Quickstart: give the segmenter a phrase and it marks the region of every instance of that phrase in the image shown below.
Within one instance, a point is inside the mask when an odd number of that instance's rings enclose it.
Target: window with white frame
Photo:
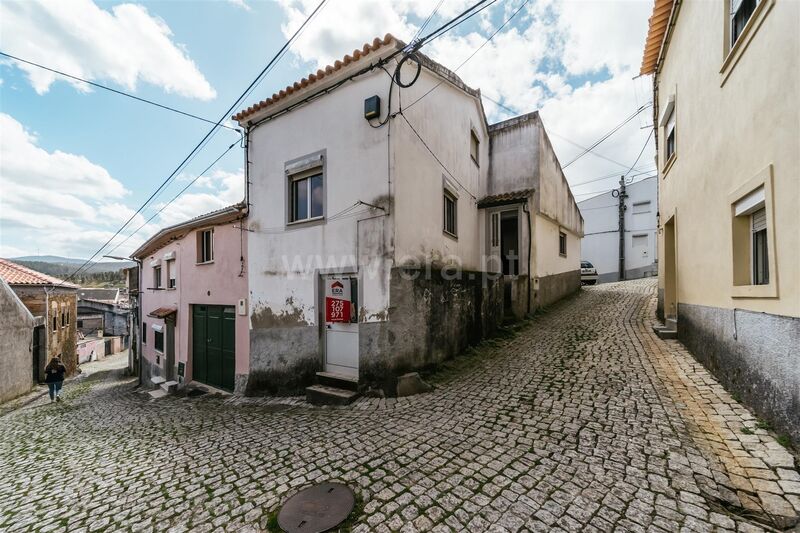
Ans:
[[[175,289],[177,285],[176,284],[176,276],[175,259],[165,261],[167,276],[167,289]]]
[[[323,175],[321,167],[289,176],[289,222],[296,222],[323,218],[324,212]]]
[[[457,210],[458,200],[455,194],[451,191],[445,188],[443,195],[443,228],[444,232],[452,236],[457,236]]]
[[[737,42],[748,22],[751,18],[756,8],[761,0],[731,0],[730,5],[730,46],[732,47]]]
[[[470,154],[471,158],[476,165],[479,165],[479,151],[480,141],[477,136],[474,130],[470,130]]]
[[[154,347],[156,351],[163,353],[164,349],[164,336],[163,331],[155,330],[154,333]]]
[[[162,288],[162,268],[161,265],[153,267],[153,288]]]
[[[751,280],[753,285],[769,285],[768,243],[767,245],[767,222],[766,209],[762,207],[750,215],[752,239],[751,250]]]
[[[771,208],[768,199],[771,189],[771,181],[763,181],[746,187],[743,192],[737,192],[732,199],[733,273],[734,287],[742,287],[750,293],[735,293],[734,296],[774,296],[775,284],[770,282],[774,275],[770,256],[775,252],[769,248],[775,245],[770,232]],[[756,293],[752,291],[767,291]],[[771,180],[769,174],[766,179]]]
[[[665,161],[669,161],[674,156],[676,149],[676,137],[675,110],[674,106],[669,115],[664,129],[665,147],[665,154],[666,156]]]
[[[213,227],[208,229],[197,231],[197,262],[199,264],[212,262],[214,258],[214,231]]]
[[[567,235],[563,232],[559,232],[559,255],[566,257],[567,255]]]

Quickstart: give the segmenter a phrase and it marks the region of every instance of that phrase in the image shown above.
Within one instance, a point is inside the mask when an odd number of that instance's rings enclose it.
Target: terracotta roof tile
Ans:
[[[382,40],[377,37],[370,43],[365,43],[361,49],[354,50],[352,54],[346,55],[340,60],[336,60],[333,65],[328,65],[323,69],[319,69],[314,73],[309,74],[307,78],[302,79],[272,95],[273,96],[261,101],[241,111],[232,117],[232,119],[240,122],[258,111],[270,106],[292,94],[311,85],[340,70],[342,67],[347,66],[394,42],[403,45],[392,34],[387,33]]]
[[[673,8],[674,0],[655,0],[652,14],[649,20],[649,28],[644,50],[640,74],[650,74],[655,72],[663,43]]]
[[[0,259],[0,278],[2,278],[10,285],[60,285],[67,288],[78,288],[78,286],[73,284],[64,282],[60,279],[33,270],[5,259]]]
[[[533,189],[528,188],[515,191],[486,196],[478,201],[478,207],[481,208],[496,206],[512,203],[516,203],[522,200],[529,198],[533,192]]]

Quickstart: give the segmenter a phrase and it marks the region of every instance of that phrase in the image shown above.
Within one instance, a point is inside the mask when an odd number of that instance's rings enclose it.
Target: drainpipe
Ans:
[[[528,272],[527,289],[527,314],[531,314],[531,293],[532,289],[531,285],[532,281],[531,263],[532,253],[532,232],[531,215],[529,207],[529,201],[523,204],[523,211],[527,214],[528,230],[528,253],[527,268]]]

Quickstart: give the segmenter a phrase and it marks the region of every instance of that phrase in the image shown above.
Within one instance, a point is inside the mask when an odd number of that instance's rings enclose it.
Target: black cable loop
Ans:
[[[396,67],[393,79],[398,86],[402,88],[409,88],[417,81],[421,73],[421,63],[416,53],[412,51],[401,58]],[[402,65],[409,59],[411,59],[416,62],[417,66],[416,74],[410,82],[406,84],[403,83],[400,77]]]

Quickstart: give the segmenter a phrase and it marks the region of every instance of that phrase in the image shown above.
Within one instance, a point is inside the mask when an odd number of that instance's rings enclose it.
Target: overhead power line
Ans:
[[[584,156],[603,142],[610,137],[625,125],[636,117],[644,110],[653,105],[649,103],[640,107],[623,121],[592,144],[577,156],[561,167],[565,169],[576,161]]]
[[[91,86],[101,89],[147,104],[191,118],[215,125],[215,121],[163,104],[116,89],[73,75],[64,72],[53,68],[0,51],[0,55],[11,59],[15,61],[30,65]],[[238,131],[237,129],[220,123],[220,127],[234,131]]]
[[[502,25],[497,28],[488,38],[463,61],[453,70],[456,72],[468,62],[485,46],[492,41],[495,36],[516,17],[519,12],[528,4],[530,0],[524,0],[524,2],[504,21]],[[443,79],[417,99],[405,108],[409,109],[426,97],[444,83]],[[488,7],[493,4],[495,1],[481,9]]]
[[[289,39],[284,44],[246,89],[222,115],[219,119],[183,160],[150,196],[122,226],[85,262],[61,283],[65,283],[71,279],[83,269],[113,241],[130,223],[156,196],[162,190],[167,186],[184,166],[206,143],[217,130],[219,126],[231,113],[259,82],[263,76],[267,73],[294,41],[303,28],[307,25],[327,1],[322,0],[317,6]]]
[[[520,111],[511,108],[497,100],[482,93],[481,96],[503,109],[509,112],[513,115],[521,115]],[[549,128],[546,129],[548,133],[560,138],[572,145],[583,150],[588,150],[587,148]],[[616,164],[624,168],[628,168],[628,165],[622,163],[602,154],[589,150],[590,153],[595,156]]]

